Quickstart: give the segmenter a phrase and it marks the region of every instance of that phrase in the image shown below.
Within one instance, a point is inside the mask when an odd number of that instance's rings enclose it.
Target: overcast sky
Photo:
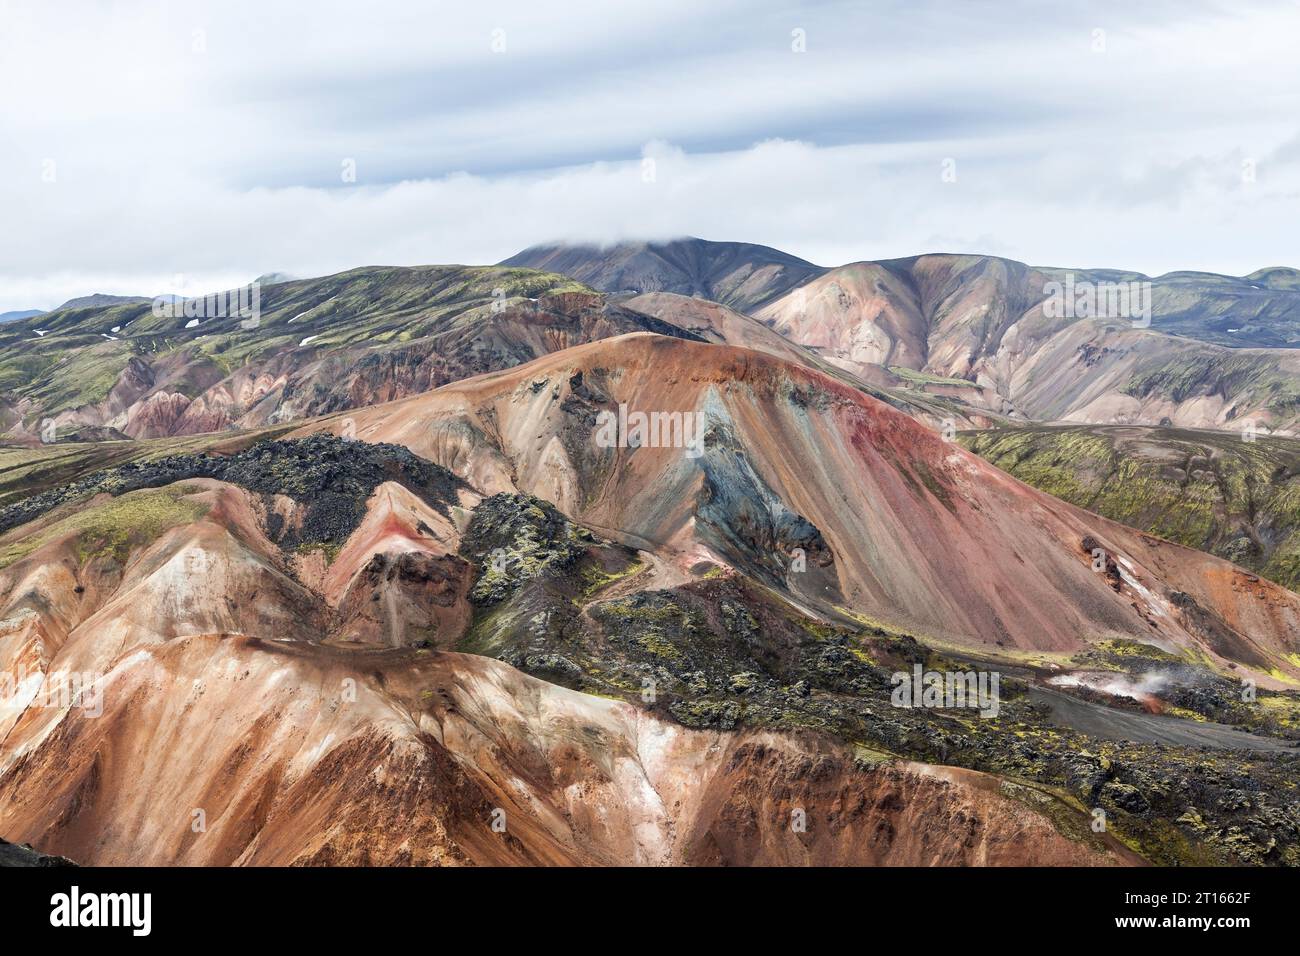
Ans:
[[[361,265],[497,261],[528,245],[551,240],[696,236],[769,244],[825,265],[938,251],[996,254],[1053,266],[1244,272],[1300,262],[1300,10],[1298,2],[907,2],[805,3],[717,0],[409,3],[272,2],[0,2],[0,310],[51,306],[80,293],[205,292],[276,270],[309,277]]]

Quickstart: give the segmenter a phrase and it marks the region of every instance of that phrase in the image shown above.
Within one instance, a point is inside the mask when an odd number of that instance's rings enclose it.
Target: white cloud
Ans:
[[[337,4],[295,18],[262,5],[80,5],[80,17],[36,3],[5,5],[0,47],[7,76],[0,122],[0,310],[48,305],[91,291],[154,294],[183,272],[191,291],[230,285],[271,269],[309,276],[366,264],[494,261],[551,238],[602,239],[691,235],[767,243],[826,264],[931,251],[989,252],[1043,264],[1246,272],[1265,265],[1300,264],[1294,225],[1300,170],[1294,158],[1300,112],[1300,63],[1289,48],[1300,22],[1295,4],[1088,5],[1057,14],[1037,4],[709,4],[674,2],[615,10],[602,3],[493,5],[481,10]],[[808,53],[789,51],[793,27],[807,29]],[[656,182],[642,182],[642,153],[656,159]],[[491,30],[506,29],[506,53],[491,52]],[[956,160],[957,182],[940,180],[943,159]],[[356,161],[357,183],[341,182],[341,163]],[[1107,31],[1104,54],[1090,47],[1097,28]],[[55,182],[41,181],[52,158]]]

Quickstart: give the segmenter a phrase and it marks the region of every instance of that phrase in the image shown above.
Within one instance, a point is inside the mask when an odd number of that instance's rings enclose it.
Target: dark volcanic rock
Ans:
[[[549,503],[533,497],[500,493],[479,503],[462,539],[461,554],[479,563],[479,576],[471,593],[472,601],[481,606],[490,606],[510,597],[524,582],[569,568],[595,540],[590,532],[573,524]]]
[[[302,542],[341,543],[355,530],[364,515],[366,501],[378,485],[391,480],[402,484],[444,515],[462,482],[447,470],[415,455],[404,446],[350,441],[328,435],[314,435],[300,440],[264,442],[231,456],[179,455],[153,461],[133,462],[93,474],[74,483],[18,501],[0,510],[0,533],[34,519],[60,505],[104,492],[115,495],[195,478],[210,478],[226,481],[265,495],[282,494],[308,505],[302,527],[279,540],[287,548]]]
[[[0,868],[9,867],[71,867],[76,865],[73,861],[61,856],[52,856],[43,854],[33,849],[30,845],[12,844],[0,838]]]

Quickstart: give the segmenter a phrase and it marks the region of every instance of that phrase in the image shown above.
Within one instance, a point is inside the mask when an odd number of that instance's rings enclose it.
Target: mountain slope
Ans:
[[[404,269],[361,269],[319,279],[278,282],[261,290],[261,317],[252,328],[239,317],[155,316],[149,302],[132,300],[103,307],[67,309],[0,328],[0,422],[13,436],[32,439],[52,420],[56,438],[85,426],[114,428],[133,438],[149,438],[255,426],[412,394],[470,374],[516,364],[557,348],[632,330],[674,331],[648,317],[620,310],[566,278],[522,270],[448,266]]]
[[[703,299],[662,292],[618,299],[622,307],[657,318],[703,341],[751,349],[818,370],[864,390],[873,397],[937,428],[949,423],[954,427],[984,427],[999,421],[999,417],[989,413],[979,401],[967,402],[970,393],[966,389],[951,390],[951,394],[936,395],[917,387],[918,383],[890,372],[882,367],[864,366],[852,373],[830,363],[813,350],[800,346],[752,317],[723,305]]]
[[[44,310],[33,309],[31,310],[17,310],[0,313],[0,324],[8,322],[31,318],[45,314]]]
[[[1231,433],[1127,427],[1076,426],[996,429],[961,435],[963,445],[1013,476],[1067,501],[1164,538],[1223,557],[1295,590],[1300,586],[1300,443],[1290,439],[1259,436],[1248,442]]]
[[[907,380],[915,389],[962,402],[989,413],[1046,421],[1238,428],[1245,421],[1293,432],[1299,419],[1300,284],[1293,269],[1265,269],[1241,278],[1183,271],[1153,278],[1118,270],[1040,268],[988,256],[935,255],[798,270],[786,264],[780,283],[763,282],[757,292],[712,277],[748,274],[781,254],[698,240],[681,240],[673,244],[629,243],[608,247],[559,245],[526,250],[506,262],[540,266],[569,274],[603,291],[666,291],[706,297],[751,314],[838,367],[878,386]],[[1097,292],[1102,305],[1090,313],[1059,308],[1053,285]],[[1122,315],[1105,301],[1105,288],[1147,282],[1151,288]]]
[[[471,487],[427,489],[393,464],[413,461],[405,450],[315,438],[305,445],[265,443],[220,465],[227,480],[173,477],[191,460],[154,462],[153,487],[65,502],[0,538],[9,560],[0,570],[0,673],[19,689],[0,709],[0,829],[14,839],[94,865],[747,864],[1132,863],[1139,859],[1111,838],[1088,837],[1083,812],[1045,789],[1032,799],[1003,792],[995,776],[904,761],[864,763],[853,747],[820,733],[690,728],[632,705],[543,683],[495,659],[442,651],[464,626],[453,617],[393,645],[392,627],[412,621],[412,610],[465,604],[466,595],[429,587],[434,569],[461,567],[459,514],[483,507]],[[363,507],[341,524],[316,487]],[[356,602],[375,607],[377,628],[359,634]],[[93,675],[77,694],[59,694],[68,675]],[[312,550],[289,531],[328,528]],[[123,508],[155,519],[96,518]],[[806,813],[806,829],[789,823]]]
[[[628,242],[609,246],[557,244],[530,247],[500,263],[504,266],[533,268],[568,275],[598,290],[614,293],[669,292],[712,300],[742,311],[751,311],[791,288],[819,274],[825,270],[796,257],[766,246],[688,238],[661,242]]]
[[[1052,282],[1066,283],[1067,271],[1039,269],[996,258],[931,255],[879,263],[860,263],[837,268],[767,304],[754,314],[781,333],[856,374],[875,364],[911,369],[942,379],[941,389],[965,380],[982,390],[984,405],[991,410],[1039,421],[1158,424],[1208,428],[1239,428],[1246,419],[1276,429],[1294,429],[1299,413],[1300,351],[1245,347],[1256,343],[1293,346],[1300,337],[1300,297],[1292,288],[1248,289],[1245,280],[1176,274],[1152,281],[1149,329],[1141,315],[1077,318],[1059,309],[1049,294]],[[1137,275],[1104,271],[1068,273],[1076,287],[1145,280]]]
[[[1285,660],[1258,691],[1270,718],[1233,702],[1232,658],[1271,654],[1268,626],[1248,605],[1273,602],[1268,588],[1206,600],[1182,576],[1222,577],[1222,563],[1168,544],[1081,581],[1055,531],[1119,534],[1110,524],[1028,490],[835,379],[754,352],[656,336],[613,338],[354,415],[358,433],[386,430],[452,465],[454,478],[403,447],[321,436],[341,418],[311,423],[307,440],[233,445],[218,458],[191,453],[130,461],[13,505],[22,521],[0,532],[0,678],[19,690],[0,706],[0,828],[8,837],[91,864],[821,863],[914,864],[1296,862],[1300,847],[1291,819],[1290,695],[1265,689],[1283,683]],[[1060,617],[1159,608],[1164,588],[1185,587],[1169,621],[1070,635],[1072,650],[1026,651],[946,630],[924,642],[859,620],[862,602],[832,593],[868,572],[881,544],[859,530],[899,507],[898,546],[933,563],[922,589],[964,588],[975,603],[1006,582],[961,565],[967,543],[956,536],[928,549],[929,526],[976,504],[1010,533],[1039,528],[1012,577],[1032,597],[1056,590]],[[710,426],[701,456],[682,462],[679,448],[588,449],[594,403],[702,394]],[[1212,719],[1146,718],[1047,687],[1115,655],[1180,677],[1153,705],[1198,709]],[[986,717],[892,704],[890,673],[916,666],[1003,671],[999,713]],[[798,432],[833,436],[847,423],[858,453],[846,474],[804,476],[806,499],[781,484],[782,468],[805,469]],[[601,527],[575,524],[547,502],[515,493],[518,486],[573,488],[565,508],[600,518]],[[96,693],[58,694],[69,675],[99,675]],[[1107,809],[1108,834],[1090,832],[1088,806]],[[1139,736],[1108,742],[1073,729],[1080,725]],[[1173,653],[1117,638],[1144,629]],[[787,560],[791,543],[806,548],[807,568],[796,572]],[[661,503],[648,524],[635,519],[650,495]],[[859,470],[885,500],[864,499]],[[1196,789],[1167,784],[1203,773]],[[1006,565],[1007,536],[990,541]],[[1253,634],[1246,645],[1223,619]]]
[[[68,441],[181,436],[235,428],[253,428],[415,394],[466,376],[519,364],[551,351],[633,330],[696,337],[690,327],[710,328],[708,340],[755,343],[822,368],[826,363],[743,315],[700,300],[671,296],[642,296],[635,305],[585,290],[565,277],[523,270],[449,266],[408,269],[362,269],[320,279],[279,281],[261,290],[261,319],[251,328],[238,317],[210,318],[158,317],[141,301],[61,311],[0,330],[0,423],[14,439]],[[962,402],[926,396],[886,373],[877,377],[872,393],[935,423],[951,420],[962,427],[990,422],[983,410],[966,408]]]
[[[827,616],[865,615],[923,634],[937,634],[975,646],[1075,651],[1091,640],[1122,637],[1200,653],[1265,672],[1295,673],[1300,598],[1214,558],[1145,536],[1029,489],[902,415],[821,374],[753,352],[650,335],[631,335],[578,347],[518,368],[450,385],[434,393],[353,413],[358,438],[399,443],[456,471],[485,493],[522,491],[544,498],[589,528],[654,555],[660,587],[680,582],[713,563],[734,567]],[[597,441],[597,414],[622,404],[634,410],[699,414],[704,437],[697,457],[678,447],[602,448]],[[807,571],[793,573],[790,556],[799,547],[807,557]],[[1101,572],[1091,569],[1098,547],[1108,554]]]

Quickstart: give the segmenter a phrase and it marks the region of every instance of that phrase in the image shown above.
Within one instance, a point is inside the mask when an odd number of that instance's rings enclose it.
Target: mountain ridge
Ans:
[[[711,287],[719,303],[750,313],[786,336],[863,379],[897,384],[914,372],[912,385],[931,394],[953,397],[991,414],[1040,421],[1234,428],[1245,422],[1288,433],[1300,426],[1300,396],[1291,385],[1300,366],[1300,272],[1271,266],[1241,278],[1185,271],[1153,277],[1118,269],[1075,270],[1033,266],[1005,258],[974,255],[926,254],[807,270],[792,280],[763,287],[759,296]],[[605,248],[588,245],[527,250],[508,261],[544,260],[587,277],[593,286],[613,292],[623,285],[623,260],[638,254],[643,288],[696,288],[679,270],[644,253],[648,245],[632,243]],[[1115,283],[1136,283],[1132,314],[1075,318],[1055,287],[1065,286],[1101,303]],[[766,248],[747,263],[745,246],[690,239],[677,244],[704,259],[713,254],[726,274],[750,275],[774,254]]]

